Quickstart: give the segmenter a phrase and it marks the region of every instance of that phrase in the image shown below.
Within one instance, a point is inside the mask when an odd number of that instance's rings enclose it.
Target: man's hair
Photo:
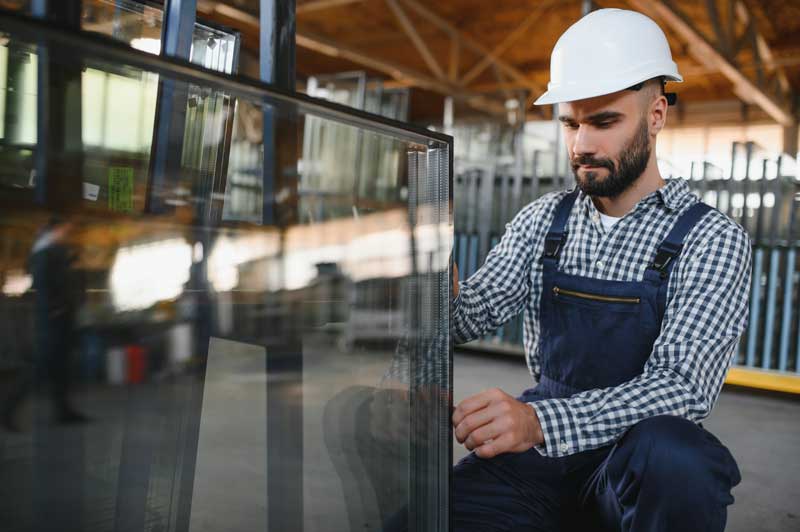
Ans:
[[[665,88],[666,80],[662,75],[639,83],[627,88],[627,90],[640,91],[644,91],[643,94],[653,96],[662,95],[666,97],[669,105],[675,105],[678,96],[674,93],[666,93]]]

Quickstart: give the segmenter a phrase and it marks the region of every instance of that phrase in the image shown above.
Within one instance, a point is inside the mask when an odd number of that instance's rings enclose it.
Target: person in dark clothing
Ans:
[[[75,409],[69,400],[71,355],[77,342],[76,317],[82,293],[80,281],[73,264],[78,257],[67,241],[74,224],[59,218],[52,218],[35,241],[31,251],[28,267],[33,278],[36,341],[35,350],[36,354],[33,371],[23,377],[8,399],[3,415],[3,424],[8,430],[19,431],[15,415],[37,378],[46,380],[52,402],[54,419],[60,423],[81,423],[87,421],[86,417]]]

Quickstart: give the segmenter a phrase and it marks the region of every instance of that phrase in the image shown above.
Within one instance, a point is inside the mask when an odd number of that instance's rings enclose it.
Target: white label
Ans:
[[[83,198],[92,201],[97,201],[100,188],[101,186],[86,182],[83,182]]]

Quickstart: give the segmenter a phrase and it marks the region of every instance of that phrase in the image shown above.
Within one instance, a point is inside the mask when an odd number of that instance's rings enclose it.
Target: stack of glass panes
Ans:
[[[0,135],[4,165],[0,177],[0,310],[5,330],[0,341],[0,513],[3,530],[147,531],[230,531],[447,530],[449,505],[451,372],[448,264],[452,244],[450,138],[302,96],[289,96],[134,50],[126,45],[143,36],[127,34],[117,39],[49,27],[20,15],[0,13]],[[355,166],[316,165],[313,181],[303,175],[303,137],[307,120],[349,129],[396,163],[356,176]],[[314,188],[327,193],[324,205],[305,201]],[[358,187],[355,179],[379,181],[380,187]],[[106,24],[98,7],[91,31]]]

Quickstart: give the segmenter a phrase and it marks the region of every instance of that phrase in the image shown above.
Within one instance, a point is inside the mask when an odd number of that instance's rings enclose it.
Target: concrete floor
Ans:
[[[69,517],[80,523],[74,530],[145,530],[145,523],[167,523],[175,476],[182,455],[174,449],[186,391],[184,380],[155,382],[136,387],[94,386],[74,395],[78,405],[94,422],[80,427],[49,428],[37,441],[29,432],[18,434],[0,433],[0,515],[4,516],[2,531],[29,531],[39,505],[47,498],[48,515],[59,531]],[[381,439],[377,448],[363,448],[360,439],[330,440],[329,428],[338,426],[342,435],[358,435],[367,430],[351,400],[341,403],[340,392],[356,384],[366,390],[380,382],[392,353],[366,350],[344,356],[324,349],[307,349],[303,380],[303,529],[307,532],[325,531],[376,530],[391,504],[407,500],[401,484],[386,472],[406,472],[409,458],[407,452],[389,453],[385,442],[407,442],[408,434],[400,429],[396,438]],[[230,341],[214,341],[205,383],[189,529],[193,532],[246,531],[265,528],[268,499],[264,450],[268,437],[264,416],[266,387],[279,383],[263,375],[263,351]],[[734,491],[736,502],[729,511],[729,532],[800,531],[800,399],[727,388],[705,426],[729,447],[739,464],[744,480]],[[521,357],[456,352],[454,381],[455,401],[494,385],[515,395],[533,384]],[[385,413],[407,414],[402,400],[386,409],[373,400],[370,417],[384,422],[368,429],[384,435],[406,426]],[[365,463],[348,459],[355,447],[359,455],[377,457]],[[454,441],[456,460],[466,452]],[[40,452],[39,468],[31,459]],[[334,425],[324,425],[328,415]]]
[[[702,424],[727,446],[737,461],[742,474],[742,481],[734,490],[735,504],[729,508],[727,532],[779,532],[800,531],[800,418],[800,398],[791,397],[739,388],[725,387],[710,417]],[[531,386],[532,382],[523,358],[510,355],[491,355],[470,351],[456,351],[454,363],[454,397],[456,402],[485,388],[498,387],[514,395]],[[455,449],[454,458],[458,461],[467,451],[454,440]]]

